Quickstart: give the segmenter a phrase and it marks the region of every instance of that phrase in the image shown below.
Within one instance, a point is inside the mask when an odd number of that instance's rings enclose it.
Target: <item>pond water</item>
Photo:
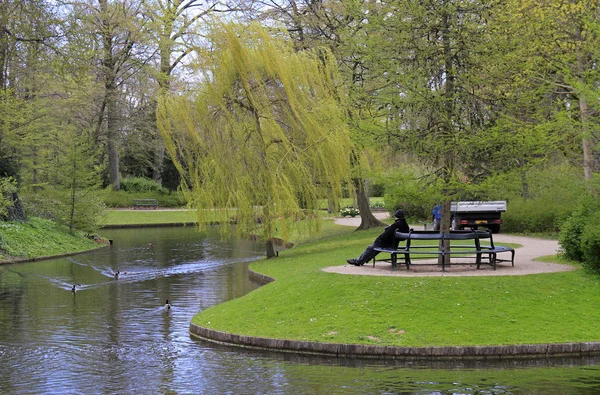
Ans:
[[[313,357],[245,350],[192,340],[188,334],[189,322],[194,314],[206,308],[243,295],[260,286],[248,279],[247,263],[263,255],[262,247],[244,240],[222,241],[214,231],[202,234],[191,227],[102,230],[103,235],[114,240],[113,246],[90,253],[52,260],[0,266],[0,394],[388,394],[600,394],[600,358],[542,359],[499,362],[483,361],[432,362],[422,361],[382,361]],[[173,305],[170,310],[163,309],[166,299]],[[72,284],[79,284],[76,293],[71,292]],[[118,280],[113,276],[119,270]]]

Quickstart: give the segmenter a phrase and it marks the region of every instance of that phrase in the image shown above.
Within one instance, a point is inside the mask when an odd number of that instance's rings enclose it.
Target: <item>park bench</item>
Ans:
[[[475,262],[478,270],[483,263],[490,264],[495,271],[497,262],[510,262],[514,268],[514,258],[515,252],[513,248],[502,246],[495,246],[493,241],[492,232],[488,230],[468,230],[452,231],[444,233],[437,231],[415,231],[411,229],[408,233],[396,232],[396,237],[405,242],[405,246],[399,246],[396,249],[375,247],[374,251],[391,254],[389,260],[383,259],[383,261],[391,261],[393,271],[397,265],[399,255],[404,259],[404,263],[409,270],[411,263],[411,255],[428,255],[441,256],[442,266],[442,271],[445,271],[445,255],[459,257],[475,257]],[[417,245],[412,242],[417,240],[436,241],[438,244]],[[497,253],[510,252],[511,256],[510,260],[498,258]],[[462,241],[464,240],[472,240],[473,244],[452,244],[451,241]],[[447,251],[440,247],[440,241],[443,245],[450,242],[450,249]],[[489,240],[489,244],[481,244],[481,240]],[[375,265],[375,257],[372,264]]]
[[[141,208],[152,208],[156,209],[158,207],[158,203],[156,199],[134,199],[134,209]]]

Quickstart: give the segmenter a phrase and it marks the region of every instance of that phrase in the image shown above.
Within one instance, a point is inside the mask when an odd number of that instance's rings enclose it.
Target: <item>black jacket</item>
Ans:
[[[385,228],[384,232],[378,236],[374,243],[375,246],[387,248],[397,248],[399,243],[402,240],[395,238],[395,232],[399,231],[403,233],[408,233],[410,230],[408,224],[404,218],[396,219],[396,221],[392,224]]]

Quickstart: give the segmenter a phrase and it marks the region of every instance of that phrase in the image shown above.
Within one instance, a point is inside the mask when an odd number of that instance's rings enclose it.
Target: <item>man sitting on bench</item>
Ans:
[[[401,210],[397,210],[394,215],[395,217],[395,222],[391,225],[385,228],[384,232],[378,236],[372,245],[368,246],[359,258],[355,259],[348,259],[347,262],[352,265],[359,266],[363,265],[373,259],[379,252],[373,250],[375,247],[390,248],[397,248],[401,239],[395,238],[395,232],[399,231],[403,233],[408,233],[410,230],[405,218],[405,213]]]

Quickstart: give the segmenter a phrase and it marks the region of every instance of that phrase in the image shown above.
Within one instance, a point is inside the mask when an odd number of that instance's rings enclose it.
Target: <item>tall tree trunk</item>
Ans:
[[[580,117],[582,132],[583,160],[583,164],[584,176],[585,180],[591,180],[593,176],[593,165],[594,161],[592,147],[593,144],[591,140],[590,132],[588,122],[588,106],[585,97],[580,95],[579,99]]]
[[[170,87],[170,76],[172,71],[171,58],[171,44],[170,32],[172,31],[173,27],[172,20],[165,24],[165,32],[169,33],[161,36],[159,47],[160,51],[160,72],[158,80],[159,86],[159,95],[168,94]],[[156,136],[153,166],[152,179],[162,184],[162,176],[165,153],[165,146],[158,130],[155,135]],[[155,108],[157,108],[158,104],[157,102]]]
[[[108,151],[109,173],[109,183],[115,191],[120,191],[120,185],[119,162],[118,146],[117,142],[118,136],[117,113],[116,95],[114,93],[108,94],[107,115],[107,129]]]
[[[445,74],[443,115],[444,118],[442,122],[443,132],[442,144],[451,144],[453,132],[454,106],[455,91],[454,58],[452,52],[452,39],[450,36],[450,20],[451,16],[446,9],[442,15],[442,22],[441,37],[444,56],[444,68]],[[443,170],[444,196],[451,196],[450,184],[454,170],[454,153],[447,147],[445,156],[443,160]],[[442,203],[442,219],[440,225],[440,233],[449,232],[450,228],[451,214],[451,199],[445,199]],[[440,242],[440,249],[444,251],[450,251],[450,244],[448,240],[445,244],[442,239]],[[445,254],[443,258],[445,266],[450,264],[450,254]]]
[[[117,147],[118,129],[117,104],[117,94],[115,68],[115,60],[113,54],[112,28],[109,17],[108,4],[108,0],[99,0],[100,8],[102,17],[102,21],[103,59],[106,110],[107,130],[108,159],[109,167],[109,183],[115,191],[120,191],[119,163],[119,159]]]
[[[277,254],[275,252],[274,246],[274,242],[272,238],[268,240],[267,240],[265,244],[266,251],[266,255],[267,259],[269,259],[277,256]]]
[[[361,223],[357,230],[364,230],[373,228],[378,227],[386,226],[387,225],[380,221],[372,214],[370,207],[368,199],[365,192],[364,184],[364,180],[356,177],[353,181],[357,198],[357,204],[361,219]]]
[[[9,37],[7,32],[9,31],[8,20],[9,22],[8,11],[6,5],[2,4],[0,8],[0,89],[5,90],[8,86],[7,75],[8,71],[9,49]]]

